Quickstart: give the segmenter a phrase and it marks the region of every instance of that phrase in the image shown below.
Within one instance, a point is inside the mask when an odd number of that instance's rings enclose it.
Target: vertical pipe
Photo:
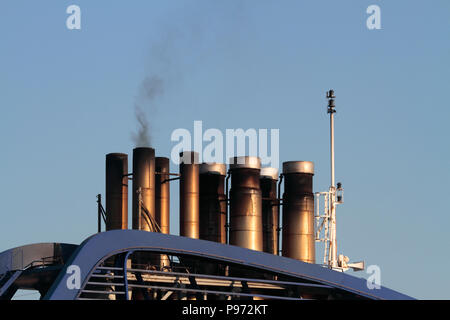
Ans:
[[[170,232],[170,184],[169,179],[170,167],[170,163],[169,158],[163,157],[155,157],[155,170],[158,174],[155,175],[155,216],[157,224],[160,226],[162,233],[169,234]]]
[[[262,224],[262,201],[260,185],[260,159],[256,157],[235,157],[230,159],[231,182],[230,199],[230,244],[258,251],[262,251],[263,247]]]
[[[199,237],[199,174],[198,153],[190,151],[180,152],[180,222],[180,235],[183,236],[198,239]]]
[[[128,158],[127,154],[119,153],[111,153],[106,155],[106,227],[106,231],[116,229],[128,229],[128,180],[127,176],[128,170]]]
[[[315,263],[315,245],[314,222],[314,204],[313,185],[314,163],[306,161],[291,161],[283,163],[284,188],[283,203],[283,239],[282,246],[283,255],[292,258],[311,263]]]
[[[224,191],[224,185],[226,173],[226,165],[219,163],[202,163],[199,168],[200,174],[200,186],[199,190],[200,210],[200,239],[218,242],[225,244],[226,242],[226,199]]]
[[[260,183],[262,195],[262,207],[263,247],[263,251],[269,253],[276,255],[278,254],[278,225],[279,221],[277,197],[277,191],[278,169],[274,168],[262,168],[261,170]]]
[[[151,227],[151,223],[143,212],[144,210],[139,210],[139,196],[138,191],[141,190],[141,195],[144,207],[147,209],[153,219],[155,218],[155,150],[152,148],[141,147],[133,149],[133,193],[132,197],[133,201],[133,229],[149,231],[156,231]]]
[[[99,194],[97,195],[98,213],[98,233],[102,232],[101,231],[101,221],[102,217],[101,204],[101,194]]]
[[[278,183],[277,198],[277,212],[278,216],[277,235],[277,241],[278,239],[277,246],[277,255],[282,255],[282,251],[280,247],[280,231],[282,230],[281,223],[281,208],[282,204],[281,191],[281,186],[284,177],[283,174],[280,174]]]
[[[334,116],[335,110],[330,108],[330,139],[331,173],[330,201],[331,213],[331,233],[330,238],[331,244],[330,249],[331,247],[330,264],[333,268],[337,266],[337,253],[336,230],[336,198],[335,175],[335,163],[334,140]],[[332,104],[334,105],[334,101]]]
[[[331,171],[331,186],[334,187],[335,185],[335,163],[334,144],[334,112],[331,112],[330,115],[330,143]]]
[[[226,205],[225,210],[225,220],[226,244],[229,244],[229,180],[231,176],[231,175],[230,171],[228,171],[226,176],[225,183],[225,190],[226,188],[225,198],[226,202],[225,200]]]
[[[335,106],[335,100],[334,90],[327,91],[328,106],[327,113],[330,114],[330,151],[331,173],[331,183],[329,195],[330,195],[330,216],[331,221],[330,240],[330,259],[329,264],[333,267],[337,267],[337,254],[336,231],[336,198],[335,175],[335,165],[334,142],[334,114],[336,113]]]
[[[132,197],[133,219],[133,229],[154,232],[153,224],[151,220],[155,221],[155,149],[146,147],[133,148],[133,193]],[[153,254],[145,252],[137,252],[133,254],[132,263],[132,267],[139,269],[151,268],[155,266],[159,266],[161,259]],[[149,294],[145,289],[133,288],[132,299],[140,300]],[[145,211],[149,212],[147,216]]]
[[[155,218],[156,222],[160,228],[161,233],[170,234],[170,175],[169,177],[170,170],[170,163],[169,158],[163,157],[155,157],[155,170],[157,174],[155,174]],[[169,259],[167,255],[160,255],[155,263],[159,265],[160,269],[162,269],[170,265]]]

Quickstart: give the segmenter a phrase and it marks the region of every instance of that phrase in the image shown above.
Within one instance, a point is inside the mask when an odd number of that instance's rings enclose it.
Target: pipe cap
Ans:
[[[136,147],[133,149],[133,153],[138,152],[148,152],[153,154],[154,156],[155,152],[155,149],[150,147]]]
[[[199,164],[199,154],[198,152],[190,151],[182,151],[184,152],[180,152],[180,164]]]
[[[261,179],[266,179],[268,178],[274,180],[278,180],[278,170],[277,168],[269,167],[265,167],[261,169],[260,175]]]
[[[212,162],[214,163],[203,163],[200,165],[199,172],[201,174],[207,173],[218,174],[224,176],[226,175],[226,165],[222,163],[218,163]]]
[[[230,169],[248,168],[253,169],[260,169],[261,167],[260,157],[250,156],[240,156],[238,157],[234,157],[230,158],[230,160],[229,165]]]
[[[127,158],[128,156],[128,154],[124,153],[108,153],[107,155],[106,153],[106,158]]]
[[[314,174],[314,163],[310,161],[289,161],[283,163],[283,174],[296,173],[303,173]]]

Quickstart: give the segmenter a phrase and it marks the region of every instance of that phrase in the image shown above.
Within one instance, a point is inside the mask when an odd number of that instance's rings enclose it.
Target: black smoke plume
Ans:
[[[144,110],[149,110],[151,114],[148,115],[153,117],[156,112],[156,99],[164,93],[164,89],[163,80],[159,77],[155,75],[144,79],[141,85],[138,96],[135,103],[135,116],[138,123],[138,128],[136,133],[133,133],[132,137],[136,147],[151,147],[151,130],[148,118],[146,117],[148,116]]]

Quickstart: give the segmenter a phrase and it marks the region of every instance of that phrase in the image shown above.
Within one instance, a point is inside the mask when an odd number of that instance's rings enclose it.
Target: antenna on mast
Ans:
[[[335,99],[334,90],[330,90],[325,94],[328,101],[327,113],[330,115],[330,154],[331,176],[331,184],[328,191],[315,193],[316,201],[316,242],[325,242],[324,257],[324,266],[333,269],[341,271],[346,271],[350,268],[356,271],[364,270],[364,262],[349,263],[349,258],[341,254],[337,255],[336,224],[336,206],[343,203],[343,190],[342,185],[339,181],[336,187],[335,180],[335,164],[334,141],[334,114],[336,113],[335,104]],[[324,206],[322,213],[320,207],[320,199],[323,198]]]

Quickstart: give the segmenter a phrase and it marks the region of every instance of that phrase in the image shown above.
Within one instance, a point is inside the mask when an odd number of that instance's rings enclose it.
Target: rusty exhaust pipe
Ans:
[[[224,185],[226,173],[226,165],[219,163],[204,163],[200,165],[200,186],[199,190],[200,208],[200,239],[218,242],[225,244],[226,242],[226,199],[224,189]]]
[[[149,213],[151,219],[155,220],[155,150],[152,148],[141,147],[133,149],[133,193],[132,197],[133,201],[133,229],[149,231],[156,231],[152,226],[152,222],[148,219],[143,211],[139,206],[139,191],[144,207]]]
[[[283,163],[284,188],[283,201],[283,226],[282,233],[283,235],[282,248],[283,255],[295,259],[310,263],[315,263],[315,245],[314,222],[314,203],[313,184],[314,166],[313,162],[305,161],[291,161]]]
[[[128,155],[121,153],[111,153],[106,155],[106,224],[106,231],[116,229],[128,229],[128,179],[127,175],[128,171]]]
[[[263,235],[263,251],[271,254],[278,255],[279,246],[278,233],[279,218],[278,215],[277,187],[278,173],[278,169],[274,168],[261,168],[260,182],[262,195],[262,213]]]
[[[185,151],[180,153],[180,196],[180,236],[188,237],[198,239],[199,237],[199,175],[198,152]]]
[[[155,157],[155,216],[156,222],[160,229],[160,233],[170,234],[170,176],[170,163],[169,158],[163,157]],[[165,267],[170,266],[170,261],[167,255],[160,255],[156,262],[161,270]]]
[[[162,233],[169,234],[170,232],[170,181],[169,183],[170,163],[169,158],[163,157],[155,157],[155,170],[157,174],[155,176],[155,215],[156,221],[160,228]]]
[[[235,157],[230,159],[231,182],[230,199],[230,244],[254,250],[263,251],[262,220],[262,199],[260,185],[260,159],[257,157],[247,157]]]

